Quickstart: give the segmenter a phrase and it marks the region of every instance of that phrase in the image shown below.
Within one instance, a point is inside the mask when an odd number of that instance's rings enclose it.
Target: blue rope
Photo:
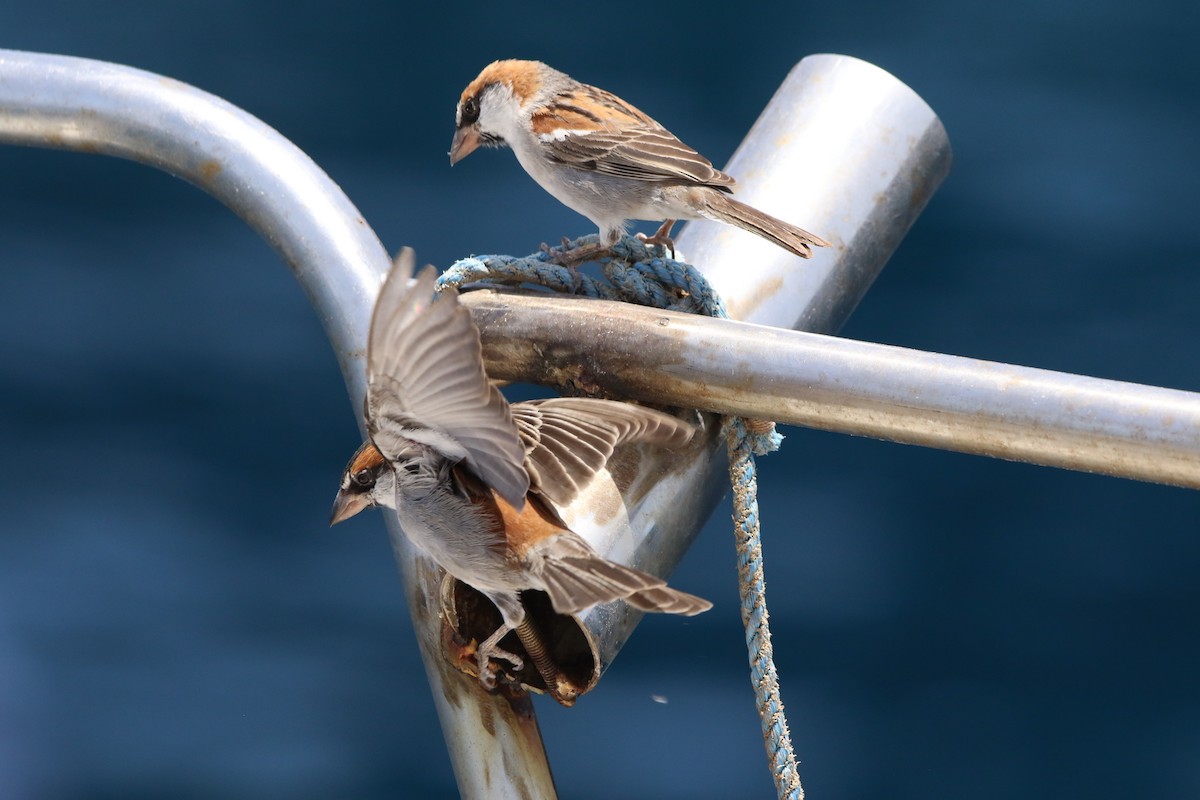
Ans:
[[[758,510],[756,470],[754,456],[757,452],[756,435],[747,430],[746,420],[736,417],[727,417],[725,432],[729,457],[729,472],[734,494],[734,528],[737,557],[742,620],[745,628],[751,675],[771,772],[780,798],[800,800],[804,797],[779,688],[779,681],[775,666],[765,598],[765,581]]]
[[[770,767],[779,799],[800,800],[804,797],[780,693],[768,622],[757,497],[757,483],[754,456],[778,450],[783,438],[769,422],[732,417],[723,418],[733,498],[741,612],[749,655],[751,675]],[[727,309],[700,272],[690,265],[664,256],[660,247],[651,247],[629,236],[618,242],[600,263],[605,280],[598,280],[553,262],[554,252],[544,251],[523,258],[495,255],[466,258],[455,263],[438,279],[438,289],[482,282],[507,285],[536,285],[555,291],[728,319]],[[596,234],[565,243],[563,250],[568,251],[597,242]]]

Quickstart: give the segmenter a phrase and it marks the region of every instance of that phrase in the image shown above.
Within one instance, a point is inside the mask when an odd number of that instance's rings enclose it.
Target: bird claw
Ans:
[[[511,672],[520,672],[524,667],[524,660],[515,654],[500,648],[497,643],[509,629],[501,628],[491,637],[476,648],[475,655],[479,681],[482,686],[489,691],[495,688],[497,681],[497,673],[501,671],[499,664],[494,671],[489,664],[492,659],[502,659],[507,661],[512,665]]]
[[[520,672],[524,667],[524,660],[517,655],[497,647],[493,647],[486,650],[482,649],[477,650],[476,656],[480,679],[486,688],[493,688],[495,684],[495,675],[488,667],[489,661],[494,658],[508,661],[512,666],[512,672]]]
[[[571,241],[567,236],[563,236],[559,247],[550,247],[543,242],[540,249],[549,256],[548,261],[566,270],[570,277],[570,289],[572,293],[579,293],[583,281],[578,269],[581,265],[590,261],[595,261],[605,255],[611,255],[611,247],[597,243],[590,243],[571,248]]]
[[[611,248],[602,244],[596,243],[582,245],[573,249],[568,249],[570,241],[564,237],[562,248],[553,248],[548,251],[551,255],[552,262],[569,270],[574,270],[579,266],[590,261],[594,261],[603,256],[611,253]]]
[[[648,236],[643,233],[639,232],[634,237],[647,246],[657,246],[665,248],[669,251],[672,259],[676,256],[673,239],[670,235],[670,231],[677,220],[667,219],[660,227],[654,235]]]
[[[559,247],[553,247],[543,241],[539,246],[539,251],[554,256],[556,256],[570,250],[570,245],[571,239],[566,236],[562,236]]]

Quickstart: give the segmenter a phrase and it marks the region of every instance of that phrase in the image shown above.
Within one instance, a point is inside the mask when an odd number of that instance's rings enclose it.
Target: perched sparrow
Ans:
[[[602,249],[610,247],[624,234],[627,220],[665,220],[655,235],[639,239],[673,247],[669,233],[676,220],[710,219],[737,226],[765,238],[803,258],[811,257],[811,246],[828,246],[828,241],[730,198],[735,181],[647,115],[604,90],[582,83],[537,61],[504,60],[491,63],[464,90],[456,110],[456,130],[449,155],[452,166],[479,147],[510,146],[525,171],[554,197],[598,225]]]
[[[708,601],[667,587],[665,580],[602,558],[582,537],[567,528],[554,508],[567,505],[607,463],[616,445],[638,440],[677,448],[690,440],[695,429],[675,417],[629,404],[595,399],[563,398],[509,404],[484,373],[479,332],[452,290],[434,297],[434,269],[427,266],[412,283],[413,255],[407,248],[398,258],[376,301],[369,334],[366,415],[369,440],[358,449],[344,472],[330,521],[335,524],[370,506],[394,507],[406,536],[450,574],[486,595],[502,613],[503,626],[476,648],[480,679],[488,688],[495,683],[487,659],[501,657],[520,669],[522,659],[497,647],[506,632],[515,630],[555,698],[568,705],[574,697],[561,683],[519,596],[523,589],[546,591],[557,614],[575,614],[593,605],[622,599],[639,610],[694,615],[712,607]]]

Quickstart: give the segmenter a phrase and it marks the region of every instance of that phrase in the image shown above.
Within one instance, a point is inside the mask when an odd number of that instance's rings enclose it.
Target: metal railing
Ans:
[[[693,406],[876,437],[1189,486],[1200,486],[1200,395],[830,338],[854,308],[950,168],[950,146],[937,116],[908,88],[872,65],[843,56],[814,56],[792,71],[727,168],[739,179],[739,198],[821,234],[835,243],[808,263],[738,230],[709,223],[690,223],[677,241],[680,253],[702,269],[740,322],[725,322],[594,302],[579,316],[581,300],[476,292],[463,296],[483,330],[489,371],[502,378],[552,382],[567,363],[633,398]],[[188,180],[221,200],[274,245],[308,293],[339,359],[356,415],[364,392],[363,352],[374,297],[389,262],[384,248],[344,194],[308,157],[264,123],[212,95],[158,75],[90,60],[0,50],[0,142],[114,155],[146,163]],[[553,796],[554,788],[529,698],[486,694],[442,658],[439,575],[414,553],[389,514],[390,530],[431,686],[463,796]],[[714,438],[663,470],[660,462],[639,463],[642,477],[667,473],[614,521],[601,522],[587,510],[610,500],[619,487],[601,482],[567,512],[568,520],[604,552],[663,573],[670,571],[724,491]],[[600,669],[614,657],[638,620],[605,606],[582,619],[597,640]],[[551,364],[538,355],[551,342],[558,356]]]
[[[1200,489],[1200,395],[1192,393],[729,321],[645,309],[606,301],[474,294],[463,299],[483,325],[486,356],[496,377],[557,384],[563,370],[539,357],[554,344],[563,363],[589,362],[589,380],[603,387],[663,405],[676,405],[994,457]],[[584,313],[593,321],[591,334],[604,342],[603,352],[564,343],[564,334]]]

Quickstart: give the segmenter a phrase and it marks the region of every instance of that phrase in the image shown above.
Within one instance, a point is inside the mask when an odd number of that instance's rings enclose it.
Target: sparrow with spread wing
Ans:
[[[694,615],[712,607],[707,600],[669,588],[663,579],[603,558],[580,536],[566,526],[555,509],[568,505],[607,463],[616,445],[637,441],[676,448],[690,441],[695,428],[676,417],[631,404],[596,399],[560,398],[510,404],[489,381],[484,370],[479,332],[453,289],[434,296],[434,269],[428,266],[412,281],[413,253],[404,250],[380,291],[371,322],[367,358],[368,380],[365,413],[369,437],[345,469],[330,521],[334,525],[373,505],[395,509],[404,532],[418,548],[456,578],[480,591],[498,607],[504,624],[476,649],[480,681],[489,689],[496,681],[487,664],[492,657],[503,658],[520,670],[522,659],[498,648],[508,631],[515,631],[554,696],[566,705],[574,701],[573,688],[559,677],[520,599],[521,590],[544,590],[557,614],[576,614],[595,604],[621,600],[642,611]]]

